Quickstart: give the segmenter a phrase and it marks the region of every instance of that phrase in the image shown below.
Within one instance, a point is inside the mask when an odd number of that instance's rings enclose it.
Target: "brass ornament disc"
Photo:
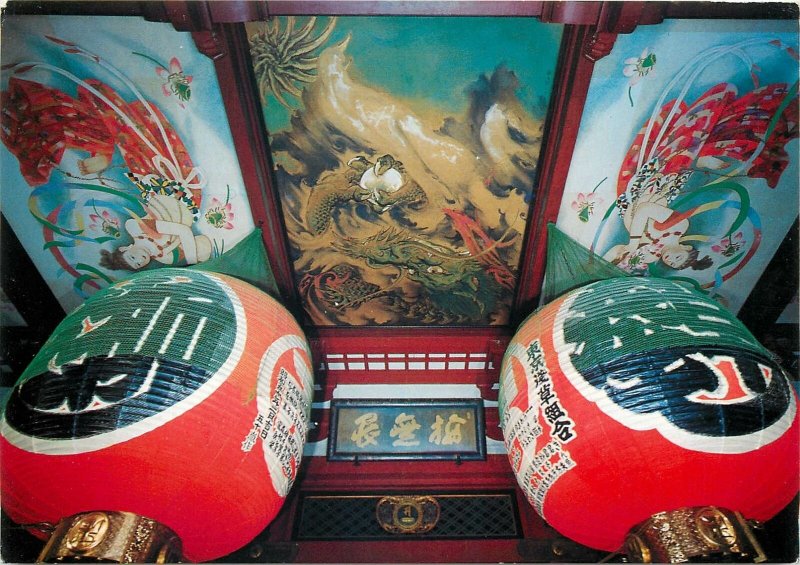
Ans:
[[[711,545],[722,548],[735,548],[737,541],[737,536],[734,525],[728,517],[715,507],[706,507],[697,511],[695,515],[695,520],[697,528],[702,537]]]
[[[419,534],[427,532],[433,529],[438,521],[440,513],[439,502],[433,496],[387,496],[380,499],[376,506],[376,518],[382,528],[389,533],[398,534]]]
[[[56,526],[38,558],[38,562],[79,561],[99,561],[117,563],[157,563],[178,562],[182,555],[182,544],[177,535],[169,528],[149,518],[128,512],[102,511],[91,511],[64,518]]]
[[[110,526],[110,521],[108,515],[103,512],[91,512],[86,514],[78,515],[67,533],[64,543],[66,548],[77,553],[84,553],[98,546],[105,538]]]

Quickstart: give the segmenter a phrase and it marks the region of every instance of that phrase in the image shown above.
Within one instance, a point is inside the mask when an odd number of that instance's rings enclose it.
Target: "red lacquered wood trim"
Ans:
[[[325,343],[345,343],[350,352],[358,352],[361,347],[378,347],[376,353],[399,347],[398,352],[407,351],[409,347],[430,351],[434,343],[438,348],[443,346],[450,350],[456,351],[463,341],[475,342],[480,340],[507,339],[513,331],[508,328],[500,326],[476,327],[396,327],[386,336],[381,336],[383,343],[376,343],[376,328],[358,327],[325,327],[319,326],[307,331],[309,337],[318,339]]]
[[[461,492],[468,490],[479,492],[507,490],[515,488],[516,480],[506,455],[487,455],[486,460],[480,461],[431,460],[417,461],[392,460],[388,461],[331,462],[325,457],[304,457],[296,484],[301,492],[352,493],[416,491]]]
[[[484,406],[484,416],[485,434],[488,438],[499,441],[504,441],[502,429],[500,426],[500,419],[499,408],[492,406]]]
[[[262,21],[273,15],[434,15],[539,16],[542,21],[575,25],[594,25],[603,4],[619,5],[638,4],[643,2],[557,1],[506,0],[488,1],[483,0],[451,1],[424,0],[420,1],[316,0],[192,0],[191,5],[206,5],[214,23],[239,23],[249,21]],[[786,2],[754,2],[750,3],[675,1],[646,1],[638,25],[657,23],[664,18],[731,19],[797,19],[800,11],[797,4]],[[164,3],[151,0],[105,0],[93,1],[45,0],[34,2],[27,0],[9,0],[4,7],[5,15],[37,14],[60,15],[141,16],[153,21],[170,21],[164,9]]]
[[[296,294],[289,257],[280,202],[272,181],[270,154],[266,129],[250,60],[248,39],[243,24],[215,24],[211,32],[203,32],[205,38],[210,33],[221,47],[222,53],[214,62],[235,148],[254,220],[262,230],[263,240],[277,285],[286,306],[292,310],[296,309]]]
[[[188,0],[164,0],[162,4],[170,22],[177,31],[206,31],[212,29],[212,22],[205,2],[191,2]]]
[[[541,21],[547,23],[558,23],[576,25],[592,25],[596,24],[599,14],[604,3],[599,1],[583,1],[579,2],[563,1],[546,1],[542,8]]]
[[[213,21],[216,23],[241,23],[249,21],[265,21],[270,15],[268,11],[266,2],[262,1],[248,0],[210,0],[206,2]]]
[[[570,167],[593,69],[594,63],[584,56],[584,46],[594,36],[595,26],[565,26],[555,85],[551,95],[550,117],[543,142],[544,152],[540,163],[538,187],[535,194],[535,201],[525,236],[525,246],[522,252],[523,259],[520,269],[518,290],[513,310],[515,317],[511,324],[517,324],[535,309],[541,289],[545,269],[547,224],[556,221]]]
[[[370,354],[473,353],[492,353],[499,347],[505,347],[512,336],[512,331],[505,327],[457,328],[444,327],[394,328],[330,327],[322,328],[316,327],[307,332],[315,355],[315,362],[325,361],[327,354]],[[487,357],[487,361],[499,362],[501,360]]]
[[[318,383],[323,389],[323,398],[330,399],[333,389],[339,384],[476,384],[485,400],[497,398],[493,387],[497,383],[503,356],[511,337],[511,329],[502,327],[464,328],[447,328],[425,327],[416,328],[313,328],[309,335]],[[382,370],[370,370],[370,363],[386,364]],[[389,363],[404,363],[404,369],[391,369]],[[331,369],[331,363],[339,364],[340,369]],[[363,364],[357,371],[352,363]],[[463,369],[452,364],[464,363]],[[466,354],[466,357],[455,357],[459,354]],[[421,363],[425,368],[418,368]]]

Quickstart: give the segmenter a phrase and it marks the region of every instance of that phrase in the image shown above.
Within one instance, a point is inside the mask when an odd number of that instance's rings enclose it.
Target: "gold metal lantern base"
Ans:
[[[694,561],[745,559],[757,563],[764,562],[767,558],[753,533],[752,528],[756,523],[747,520],[738,512],[712,506],[683,508],[656,514],[632,529],[625,540],[625,551],[630,562],[649,563],[682,563]]]
[[[182,553],[182,544],[177,535],[169,528],[151,519],[133,513],[110,511],[93,511],[78,514],[62,519],[57,525],[38,558],[38,562],[76,562],[80,561],[122,563],[174,563],[180,560]]]

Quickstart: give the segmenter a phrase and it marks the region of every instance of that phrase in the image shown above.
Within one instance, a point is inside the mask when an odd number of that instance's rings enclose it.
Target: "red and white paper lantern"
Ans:
[[[16,523],[56,522],[75,513],[97,510],[132,512],[161,522],[181,536],[186,559],[201,561],[220,557],[245,545],[273,520],[294,480],[305,440],[313,386],[310,350],[298,324],[283,307],[263,292],[231,277],[188,270],[162,269],[139,274],[95,295],[62,322],[12,390],[1,424],[2,506]]]
[[[798,425],[795,395],[783,371],[736,318],[711,299],[675,283],[657,279],[621,278],[595,283],[562,296],[525,320],[510,343],[501,370],[500,412],[508,455],[521,487],[539,514],[558,531],[575,541],[601,550],[618,551],[630,529],[655,513],[689,507],[712,505],[741,512],[746,518],[768,520],[788,504],[798,490]]]

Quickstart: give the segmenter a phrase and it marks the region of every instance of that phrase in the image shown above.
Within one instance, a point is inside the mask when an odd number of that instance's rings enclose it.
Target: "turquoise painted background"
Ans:
[[[3,19],[2,78],[5,144],[0,149],[2,169],[1,210],[63,307],[69,311],[98,289],[130,275],[132,269],[109,269],[100,264],[101,250],[109,252],[152,237],[150,269],[165,264],[185,264],[188,259],[184,247],[172,237],[153,230],[153,220],[172,221],[176,228],[186,227],[197,246],[197,260],[213,257],[233,246],[254,228],[212,61],[198,53],[189,34],[176,32],[169,24],[153,23],[137,18],[51,16],[16,16]],[[153,162],[154,152],[135,134],[111,123],[119,115],[108,102],[112,102],[159,146],[171,131],[180,141],[169,142],[177,154],[174,159],[164,150],[162,163]],[[88,84],[107,94],[107,102],[91,95],[80,101],[79,86],[85,90]],[[193,198],[174,183],[160,194],[149,182],[182,181]],[[49,172],[49,179],[31,174],[37,163]],[[135,172],[147,190],[143,191],[126,175]],[[93,153],[108,155],[110,162],[92,160]],[[147,104],[160,119],[148,117]],[[134,225],[135,218],[152,221]],[[22,175],[21,161],[29,167]],[[197,208],[187,213],[190,203]],[[67,146],[61,155],[59,144]]]
[[[455,113],[466,109],[465,89],[481,74],[490,75],[500,63],[515,71],[521,84],[516,94],[525,107],[541,117],[545,114],[556,65],[553,49],[560,42],[561,26],[543,24],[532,18],[494,18],[452,17],[447,19],[427,17],[339,17],[326,45],[335,45],[350,37],[347,52],[352,61],[349,72],[360,81],[383,89],[407,100],[415,101],[423,107],[433,106],[439,111]],[[271,131],[282,130],[289,126],[290,111],[276,103],[271,95],[264,112]],[[300,102],[295,98],[289,100],[292,107],[301,107]],[[307,20],[299,17],[295,27],[301,27]],[[318,18],[317,27],[321,28],[326,18]]]
[[[771,21],[675,20],[656,26],[640,26],[632,34],[619,36],[611,54],[596,64],[558,220],[558,227],[582,244],[633,273],[684,280],[715,297],[735,311],[739,310],[798,214],[797,61],[798,38],[797,21]],[[644,137],[636,138],[650,124],[651,142],[661,130],[656,119],[662,107],[669,124],[663,131],[661,147],[640,160],[626,161],[626,156],[637,156]],[[691,266],[681,267],[673,252],[676,244],[699,251]],[[649,219],[644,233],[630,222],[635,210],[652,212],[665,217]],[[660,157],[653,171],[645,168],[649,157]],[[683,101],[683,108],[671,105],[674,100]],[[635,252],[635,236],[642,236]]]

